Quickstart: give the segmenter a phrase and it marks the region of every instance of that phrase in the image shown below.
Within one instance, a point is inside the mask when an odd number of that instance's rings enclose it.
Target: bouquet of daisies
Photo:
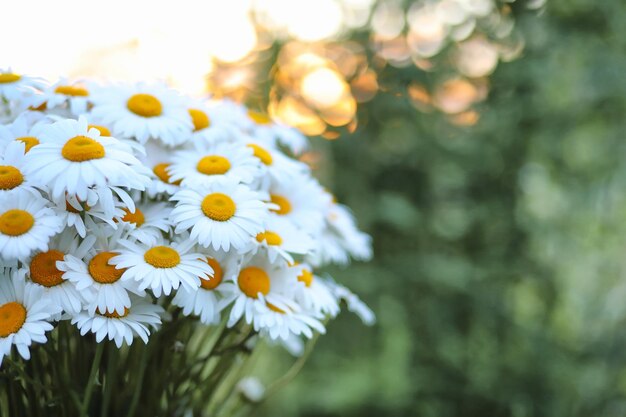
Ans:
[[[325,332],[324,322],[338,314],[342,300],[367,323],[373,322],[373,314],[354,294],[328,277],[317,276],[315,270],[329,263],[346,264],[352,258],[364,260],[371,256],[370,237],[357,229],[352,214],[313,178],[309,167],[297,159],[307,147],[307,139],[297,131],[232,101],[187,98],[161,84],[121,84],[71,83],[64,79],[51,85],[41,79],[0,70],[0,261],[3,272],[0,278],[0,415],[230,415],[242,405],[254,356],[263,344],[280,344],[296,356],[305,357],[311,340]]]

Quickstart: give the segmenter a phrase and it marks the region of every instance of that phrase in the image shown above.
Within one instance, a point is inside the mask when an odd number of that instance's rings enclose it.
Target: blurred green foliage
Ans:
[[[362,227],[375,237],[375,261],[329,272],[364,298],[377,313],[379,322],[375,328],[364,327],[348,312],[332,323],[301,375],[261,410],[267,416],[551,416],[622,416],[626,414],[626,40],[626,8],[623,0],[551,0],[543,14],[519,13],[515,20],[527,43],[524,55],[514,62],[500,65],[492,78],[490,97],[480,106],[481,122],[470,128],[452,127],[442,115],[418,113],[405,98],[383,92],[359,110],[360,128],[354,135],[326,145],[333,157],[332,187],[339,199],[354,209]],[[380,80],[394,79],[399,89],[423,74],[414,69],[386,69]]]

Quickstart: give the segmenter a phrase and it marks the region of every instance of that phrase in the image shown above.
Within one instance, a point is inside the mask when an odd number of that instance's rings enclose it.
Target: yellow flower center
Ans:
[[[170,182],[170,176],[168,172],[167,173],[167,168],[172,164],[166,163],[160,163],[156,165],[155,165],[153,169],[153,171],[158,178],[163,182],[168,184],[179,185],[181,185],[180,184],[182,180],[179,180],[174,182]]]
[[[191,117],[194,127],[194,131],[198,131],[206,128],[210,126],[210,120],[207,114],[203,111],[196,109],[189,109],[188,111]]]
[[[251,298],[258,298],[258,293],[262,293],[264,295],[268,295],[270,288],[270,279],[267,273],[262,269],[254,266],[245,268],[239,273],[238,280],[238,285],[241,291],[247,296]]]
[[[269,124],[272,122],[271,118],[267,115],[263,113],[254,111],[249,109],[248,114],[248,115],[255,123],[265,125],[265,124]]]
[[[277,195],[272,194],[270,197],[271,197],[271,202],[275,204],[280,207],[277,209],[272,209],[270,210],[280,215],[285,215],[291,212],[291,205],[288,199],[284,197]]]
[[[24,234],[32,228],[34,224],[34,217],[29,212],[18,209],[13,209],[7,211],[0,216],[0,233],[11,236],[19,236]]]
[[[118,254],[114,252],[102,252],[94,256],[89,263],[88,268],[90,274],[95,281],[101,284],[111,284],[117,282],[121,277],[125,270],[126,269],[118,269],[113,265],[108,264],[109,260]]]
[[[119,319],[128,316],[129,312],[129,308],[125,307],[123,316],[121,315],[114,310],[113,312],[109,312],[108,309],[103,313],[100,309],[97,309],[97,314],[108,318],[112,318]]]
[[[73,206],[66,200],[66,211],[76,214],[80,213],[83,210],[78,210]],[[89,211],[91,207],[88,204],[79,202],[84,211]]]
[[[132,213],[126,208],[123,209],[125,213],[125,214],[122,218],[122,220],[126,222],[135,224],[136,228],[142,226],[145,222],[145,217],[141,210],[137,207],[136,206],[134,214]]]
[[[16,74],[10,73],[0,73],[0,84],[8,83],[12,83],[20,80],[21,76]]]
[[[260,243],[266,241],[268,245],[280,245],[282,242],[282,238],[277,233],[270,231],[266,231],[258,234],[257,233],[256,240]]]
[[[62,156],[66,159],[73,162],[83,162],[95,159],[102,159],[105,155],[105,150],[103,146],[93,139],[86,136],[77,136],[68,140],[62,148]]]
[[[29,106],[28,109],[32,111],[45,111],[47,108],[47,102],[43,102],[38,106]]]
[[[64,281],[62,277],[64,272],[57,269],[56,262],[64,260],[64,253],[53,249],[46,252],[39,253],[32,258],[30,265],[30,276],[32,281],[38,284],[49,288],[59,285]]]
[[[253,155],[260,159],[263,164],[268,165],[272,165],[273,161],[273,159],[271,155],[268,151],[261,147],[255,144],[248,144],[247,146],[253,149]]]
[[[198,162],[197,167],[197,171],[203,174],[208,175],[220,175],[224,174],[229,171],[231,165],[228,159],[224,157],[217,155],[210,155],[204,157]]]
[[[78,86],[71,86],[67,85],[69,86],[59,86],[55,88],[55,93],[70,96],[79,96],[84,97],[89,95],[89,94],[88,90],[82,87]]]
[[[223,277],[223,271],[219,262],[213,258],[207,257],[206,261],[212,268],[214,272],[213,277],[209,279],[205,279],[201,277],[200,278],[201,283],[201,287],[206,290],[212,290],[216,288],[222,281]]]
[[[88,129],[94,128],[99,131],[100,135],[104,137],[109,137],[111,136],[111,132],[110,131],[107,127],[100,125],[90,125],[89,124]]]
[[[221,222],[226,221],[233,217],[236,211],[236,206],[233,200],[228,195],[221,193],[213,193],[206,196],[201,203],[201,208],[204,214],[212,220]]]
[[[266,302],[266,306],[271,310],[278,313],[282,314],[286,314],[286,312],[278,307],[268,302]]]
[[[0,166],[0,190],[9,190],[14,188],[18,186],[23,183],[23,176],[19,169],[18,169],[13,166]]]
[[[172,268],[176,266],[180,263],[180,257],[179,253],[175,250],[169,247],[165,246],[156,246],[145,252],[144,256],[144,260],[149,264],[157,268]]]
[[[25,144],[25,152],[27,153],[33,147],[39,144],[40,142],[36,137],[26,136],[27,137],[22,137],[16,138],[16,141],[19,141]]]
[[[305,287],[310,287],[313,281],[314,276],[312,272],[307,269],[303,269],[300,275],[297,277],[298,281],[302,282],[307,286]]]
[[[21,304],[17,302],[10,302],[0,306],[0,338],[4,338],[19,331],[25,323],[27,314],[26,308]]]
[[[139,116],[148,118],[153,117],[160,116],[162,113],[162,105],[160,101],[155,97],[153,95],[140,93],[132,96],[127,102],[127,108],[132,112]]]

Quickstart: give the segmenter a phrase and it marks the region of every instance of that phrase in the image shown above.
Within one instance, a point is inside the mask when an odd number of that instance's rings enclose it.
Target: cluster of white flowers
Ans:
[[[307,148],[307,139],[295,130],[228,100],[200,100],[182,96],[161,84],[119,84],[71,83],[66,80],[50,85],[40,79],[0,70],[0,266],[0,364],[13,345],[26,360],[31,342],[46,342],[45,334],[60,320],[70,320],[83,334],[94,333],[98,343],[108,338],[120,347],[138,336],[145,342],[166,317],[164,306],[175,305],[207,326],[225,319],[229,328],[244,320],[262,337],[278,341],[297,351],[298,341],[324,331],[323,321],[339,313],[339,302],[343,300],[367,322],[373,321],[373,314],[355,295],[329,278],[318,277],[313,270],[327,263],[347,263],[350,258],[366,259],[371,256],[370,237],[358,230],[349,209],[339,204],[312,176],[309,167],[296,158]]]

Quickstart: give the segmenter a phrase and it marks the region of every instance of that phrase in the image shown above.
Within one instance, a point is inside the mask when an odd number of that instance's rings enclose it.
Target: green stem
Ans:
[[[92,395],[94,386],[96,381],[96,375],[98,371],[100,363],[104,349],[104,343],[98,343],[97,346],[95,356],[92,365],[84,395],[83,402],[81,406],[81,416],[88,417],[88,410]]]
[[[101,411],[100,415],[104,417],[108,415],[108,410],[110,402],[112,390],[114,389],[119,352],[116,346],[111,342],[107,354],[107,363],[106,380],[105,384],[102,404]]]
[[[136,386],[134,387],[134,391],[130,406],[128,410],[127,417],[131,417],[134,416],[139,401],[139,397],[142,391],[143,384],[145,373],[146,367],[148,362],[151,345],[147,345],[143,350],[139,370],[138,380]]]
[[[265,393],[264,399],[267,399],[288,383],[295,378],[303,367],[311,353],[320,335],[319,333],[316,333],[314,337],[309,341],[303,354],[282,377],[277,380],[268,387]]]

